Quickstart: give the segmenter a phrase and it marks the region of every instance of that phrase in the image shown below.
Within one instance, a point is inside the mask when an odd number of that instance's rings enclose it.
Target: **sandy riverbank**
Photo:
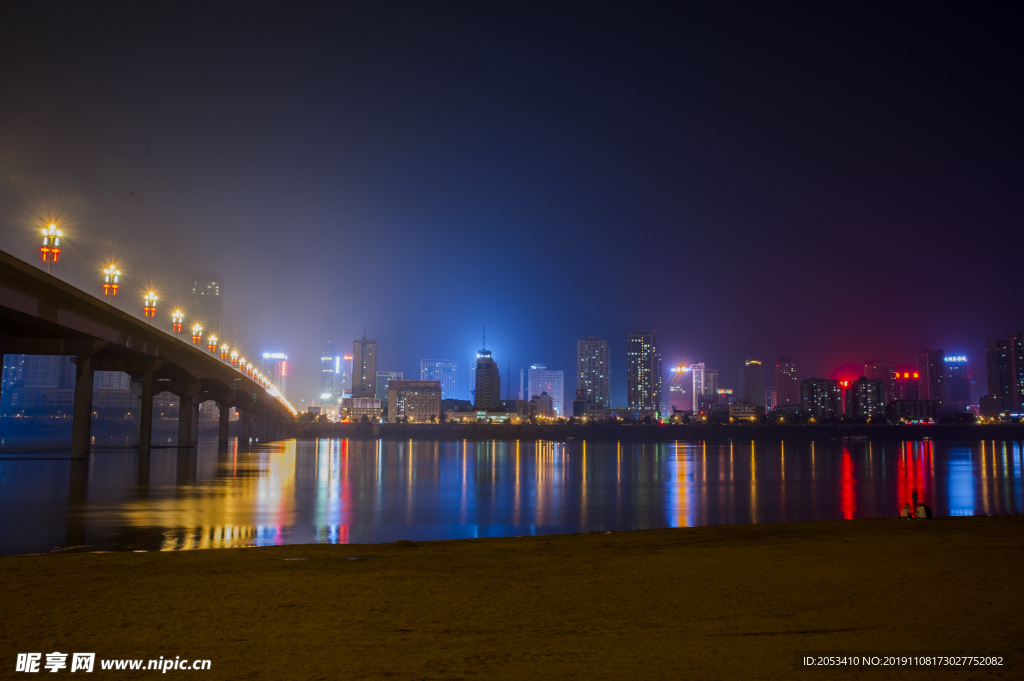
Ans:
[[[836,521],[421,543],[413,549],[386,545],[311,545],[170,553],[68,554],[0,557],[2,675],[14,675],[17,652],[96,652],[98,658],[208,657],[211,672],[168,672],[168,676],[213,679],[322,679],[345,678],[503,679],[864,678],[1019,678],[1024,660],[1021,571],[1024,560],[1024,516],[910,520]],[[1009,654],[1014,667],[988,670],[795,670],[795,651],[908,652],[958,650]],[[153,677],[153,673],[97,672],[96,677]]]

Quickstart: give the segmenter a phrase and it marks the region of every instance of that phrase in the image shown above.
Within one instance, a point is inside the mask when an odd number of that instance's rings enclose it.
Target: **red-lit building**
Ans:
[[[915,401],[920,399],[919,380],[919,372],[914,369],[898,369],[894,371],[894,397],[888,401],[896,400],[905,401]]]

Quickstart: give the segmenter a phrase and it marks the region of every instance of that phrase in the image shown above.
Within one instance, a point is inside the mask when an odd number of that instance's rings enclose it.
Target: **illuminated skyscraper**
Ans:
[[[280,391],[283,396],[286,392],[286,386],[288,370],[287,361],[287,354],[278,352],[265,352],[256,362],[257,370],[267,378]]]
[[[873,380],[882,380],[885,388],[885,403],[887,404],[896,399],[895,374],[896,370],[895,366],[886,359],[875,359],[865,361],[863,374],[865,378]]]
[[[764,372],[761,360],[755,357],[749,357],[745,362],[744,366],[740,368],[739,398],[742,402],[764,407],[766,395],[764,381]]]
[[[352,369],[353,359],[352,355],[346,355],[341,357],[340,369],[339,394],[343,397],[351,397],[352,387]]]
[[[692,411],[699,411],[700,396],[705,395],[706,385],[706,368],[704,362],[691,364],[688,368],[688,372],[691,380],[690,401]]]
[[[551,397],[553,416],[563,416],[564,388],[564,376],[562,371],[548,370],[545,365],[537,364],[531,366],[527,373],[527,401],[531,400],[535,396],[545,393]]]
[[[376,378],[375,397],[382,400],[388,400],[388,385],[391,380],[404,380],[404,372],[385,372],[377,371]]]
[[[489,351],[481,349],[477,355],[475,375],[474,409],[483,410],[491,411],[496,409],[500,400],[500,372]]]
[[[641,410],[662,411],[662,384],[660,352],[657,347],[655,333],[641,330],[627,335],[627,407],[632,410]]]
[[[951,413],[965,412],[970,402],[970,378],[967,372],[967,357],[962,355],[945,356],[944,361],[946,368],[946,399],[947,411]]]
[[[188,326],[198,323],[202,326],[205,336],[221,336],[221,311],[222,275],[218,273],[185,273],[183,280],[181,299],[181,307],[185,314],[185,318]]]
[[[692,402],[692,381],[687,368],[683,366],[677,366],[670,369],[670,377],[668,393],[669,399],[669,414],[678,411],[690,411],[693,409]]]
[[[821,378],[809,378],[801,381],[801,409],[812,414],[814,418],[820,420],[837,419],[842,416],[843,398],[839,384],[836,380]]]
[[[421,359],[420,376],[420,381],[440,381],[441,399],[456,399],[458,391],[458,364],[456,360],[442,359]]]
[[[800,385],[797,375],[796,364],[787,358],[779,358],[775,368],[775,382],[777,407],[801,404]]]
[[[937,403],[935,412],[940,414],[945,412],[946,398],[946,370],[944,358],[944,351],[940,349],[935,351],[924,350],[919,353],[918,358],[919,386],[919,400],[930,400]]]
[[[577,352],[576,383],[577,393],[582,389],[587,400],[606,408],[611,408],[610,385],[610,360],[607,340],[592,336],[577,340]]]
[[[321,392],[320,397],[321,401],[336,401],[340,396],[338,388],[338,381],[341,361],[340,360],[340,355],[334,347],[332,342],[329,340],[321,356]]]
[[[364,337],[363,339],[354,341],[353,348],[352,398],[374,398],[376,394],[377,370],[377,341],[369,340]]]

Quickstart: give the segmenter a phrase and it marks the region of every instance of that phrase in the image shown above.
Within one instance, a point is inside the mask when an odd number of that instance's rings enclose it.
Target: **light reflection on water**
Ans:
[[[473,441],[451,442],[419,441],[289,440],[240,451],[233,440],[229,451],[218,453],[215,442],[191,450],[155,449],[146,462],[132,449],[97,450],[87,462],[69,462],[66,449],[0,448],[0,554],[64,550],[174,550],[316,542],[338,543],[436,539],[843,518],[892,517],[917,494],[939,515],[1023,513],[1021,443],[1010,441],[962,443],[853,441],[755,443],[751,442],[587,443]]]

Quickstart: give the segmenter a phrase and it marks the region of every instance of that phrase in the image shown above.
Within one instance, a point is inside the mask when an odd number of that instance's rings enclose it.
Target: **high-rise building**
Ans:
[[[740,368],[739,385],[739,397],[741,402],[752,404],[762,407],[766,407],[766,397],[763,366],[761,360],[755,357],[748,357],[745,362],[744,366]]]
[[[992,408],[990,414],[1020,412],[1024,406],[1024,349],[1024,334],[1016,334],[1010,340],[986,339],[986,359],[988,394],[983,402],[991,404]]]
[[[577,340],[577,359],[576,384],[577,392],[583,389],[586,399],[605,408],[611,408],[610,383],[610,358],[607,340],[592,336]]]
[[[776,399],[778,407],[801,404],[800,385],[797,375],[796,364],[789,359],[784,357],[778,360],[775,369],[775,377]]]
[[[703,394],[715,396],[719,394],[719,380],[718,371],[715,369],[705,369],[704,386]]]
[[[382,400],[388,399],[388,385],[391,380],[404,380],[404,376],[403,372],[385,372],[377,371],[376,376],[375,397]]]
[[[341,361],[340,354],[329,340],[321,356],[321,390],[320,399],[323,401],[336,401],[340,396],[338,388],[339,377]]]
[[[846,415],[850,417],[870,419],[874,416],[885,416],[885,381],[870,379],[863,376],[855,381],[851,381],[847,388],[845,397]]]
[[[777,404],[777,393],[774,386],[769,386],[765,388],[765,406],[768,411],[776,408]]]
[[[286,386],[288,370],[287,361],[287,354],[279,352],[264,352],[261,357],[256,362],[257,370],[271,382],[283,396],[286,392]],[[325,399],[321,394],[321,399]]]
[[[627,335],[627,407],[632,410],[662,411],[662,384],[660,352],[657,347],[655,333],[640,330]]]
[[[563,416],[564,386],[564,377],[562,371],[550,370],[544,364],[533,364],[527,372],[527,399],[531,400],[535,396],[545,393],[551,397],[553,416]]]
[[[946,401],[946,369],[944,359],[944,353],[941,349],[935,351],[923,350],[918,355],[919,389],[919,399],[930,400],[937,403],[936,413],[944,413]]]
[[[481,349],[477,355],[475,371],[474,408],[478,410],[491,411],[496,409],[500,400],[500,371],[493,359],[489,350]]]
[[[819,420],[836,419],[842,415],[842,407],[843,401],[840,387],[837,380],[811,377],[800,382],[801,400],[801,409],[812,414],[814,418]]]
[[[352,373],[353,355],[346,355],[341,357],[339,383],[339,395],[342,397],[351,397],[352,387]]]
[[[434,380],[422,380],[418,381],[393,379],[388,382],[388,420],[393,422],[403,420],[422,423],[435,420],[440,416],[441,393],[441,382]]]
[[[352,384],[352,398],[376,398],[377,356],[377,341],[365,339],[365,334],[363,339],[354,341],[353,345]]]
[[[670,368],[670,377],[668,393],[669,401],[669,414],[679,411],[689,411],[693,410],[692,388],[693,384],[687,368],[683,366],[678,366]]]
[[[15,387],[23,385],[23,380],[25,361],[26,356],[19,354],[8,354],[2,356],[3,366],[2,383],[0,383],[0,414],[7,415],[20,411],[20,400],[15,398]]]
[[[866,360],[864,366],[864,377],[873,380],[879,380],[883,381],[885,388],[885,403],[887,404],[896,399],[895,375],[896,367],[885,359],[876,359],[872,360]]]
[[[687,369],[691,379],[690,401],[692,410],[696,412],[700,410],[700,397],[705,394],[705,380],[706,368],[704,362],[691,364]]]
[[[951,355],[944,358],[946,369],[945,381],[946,385],[946,411],[952,413],[966,412],[970,403],[970,378],[967,372],[967,357],[963,355]]]
[[[182,310],[186,316],[186,324],[188,328],[197,323],[203,327],[204,337],[214,336],[221,337],[222,291],[222,277],[220,273],[201,272],[197,273],[186,273],[183,278],[181,301]]]
[[[441,399],[456,399],[458,391],[458,364],[456,360],[442,359],[422,359],[420,365],[420,381],[439,381],[441,388]]]
[[[894,371],[894,396],[892,401],[917,401],[920,399],[919,382],[919,372],[908,368],[903,369],[898,369]]]

